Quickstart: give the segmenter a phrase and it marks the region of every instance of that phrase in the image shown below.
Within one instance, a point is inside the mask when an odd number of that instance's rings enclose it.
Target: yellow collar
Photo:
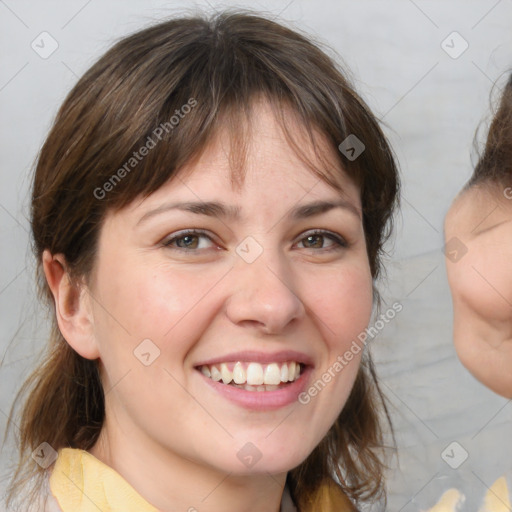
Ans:
[[[332,480],[326,480],[315,493],[301,509],[301,511],[306,512],[354,512],[356,510],[352,504],[336,483]]]
[[[63,512],[111,512],[135,510],[139,512],[158,512],[158,510],[147,502],[114,470],[84,450],[66,448],[59,451],[57,460],[50,478],[50,489]]]
[[[511,509],[511,504],[509,498],[509,490],[507,485],[507,481],[505,477],[500,477],[489,489],[486,494],[482,505],[479,509],[480,512],[509,512]],[[450,488],[442,495],[440,501],[433,507],[426,512],[455,512],[461,507],[465,500],[464,494],[455,488]]]
[[[148,503],[114,470],[84,450],[66,448],[60,450],[50,478],[50,488],[53,495],[56,499],[62,512],[114,512],[135,510],[139,512],[160,512]],[[304,512],[332,511],[339,512],[354,510],[348,500],[333,482],[329,482],[322,486],[305,508]]]

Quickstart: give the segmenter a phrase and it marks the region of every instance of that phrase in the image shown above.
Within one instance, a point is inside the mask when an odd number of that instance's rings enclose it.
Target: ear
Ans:
[[[94,335],[94,325],[90,297],[85,285],[79,286],[73,283],[68,273],[65,257],[61,254],[52,255],[49,251],[45,250],[42,257],[43,269],[49,286],[54,297],[56,316],[59,328],[64,338],[73,349],[84,358],[93,360],[99,358],[99,353]]]

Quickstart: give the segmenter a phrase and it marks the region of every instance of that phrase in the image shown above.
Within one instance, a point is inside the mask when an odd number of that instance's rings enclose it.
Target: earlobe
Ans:
[[[42,257],[42,263],[47,282],[52,292],[55,304],[55,313],[59,328],[63,336],[71,347],[83,357],[91,360],[99,358],[99,353],[94,335],[94,325],[90,298],[84,285],[80,287],[72,281],[67,270],[66,260],[63,254],[52,255],[49,251],[45,250]]]

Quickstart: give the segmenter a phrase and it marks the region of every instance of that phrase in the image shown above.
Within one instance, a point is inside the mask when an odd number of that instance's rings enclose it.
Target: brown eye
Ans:
[[[185,248],[197,248],[198,244],[198,237],[195,235],[187,235],[182,237],[175,239],[176,242],[178,247]]]
[[[303,240],[306,241],[306,246],[310,248],[321,248],[323,247],[324,237],[323,235],[310,235]]]
[[[306,249],[321,249],[328,250],[344,248],[348,245],[344,239],[339,236],[329,232],[323,231],[315,232],[309,234],[300,241]],[[325,243],[327,239],[331,242],[326,248]]]
[[[210,237],[201,231],[190,230],[188,231],[178,233],[162,242],[162,245],[167,248],[190,252],[209,248],[213,243]]]

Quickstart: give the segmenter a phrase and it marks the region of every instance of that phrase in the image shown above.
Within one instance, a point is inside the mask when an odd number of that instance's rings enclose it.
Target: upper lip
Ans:
[[[306,365],[312,365],[312,357],[301,352],[288,350],[270,353],[267,353],[259,351],[241,351],[227,354],[199,362],[195,366],[197,367],[207,365],[212,365],[231,362],[256,362],[262,364],[281,363],[294,361]]]

